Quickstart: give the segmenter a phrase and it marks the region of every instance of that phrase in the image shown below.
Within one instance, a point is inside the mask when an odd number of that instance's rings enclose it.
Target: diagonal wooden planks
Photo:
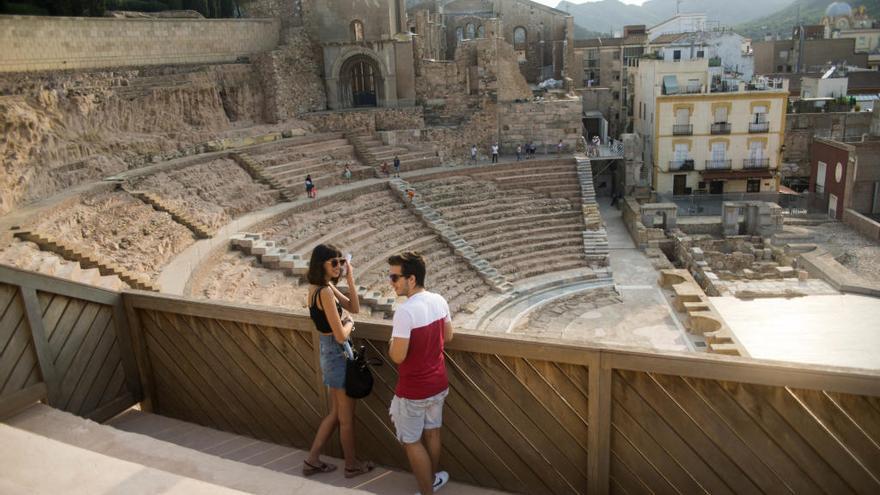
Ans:
[[[38,368],[37,357],[33,343],[30,328],[27,321],[24,303],[17,287],[6,284],[0,284],[0,397],[13,394],[37,383],[37,372]]]
[[[819,391],[736,383],[641,372],[616,370],[613,379],[612,489],[623,492],[642,491],[639,486],[663,493],[877,493],[880,489],[880,443],[880,424],[868,398]]]

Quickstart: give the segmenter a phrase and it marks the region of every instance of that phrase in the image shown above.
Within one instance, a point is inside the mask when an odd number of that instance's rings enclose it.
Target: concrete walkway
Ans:
[[[622,299],[622,303],[603,307],[582,315],[566,327],[563,337],[568,340],[635,346],[660,350],[688,351],[693,349],[685,330],[679,321],[658,283],[659,274],[652,266],[649,259],[634,244],[623,222],[621,212],[616,208],[610,207],[610,198],[597,198],[602,218],[606,224],[610,253],[610,265],[616,287]]]
[[[336,471],[307,478],[301,475],[302,462],[307,453],[298,449],[264,442],[157,415],[131,410],[110,421],[110,425],[101,425],[41,404],[37,404],[0,424],[0,467],[0,493],[53,493],[76,494],[112,493],[137,494],[231,494],[236,493],[313,495],[356,494],[411,495],[418,490],[411,473],[378,467],[369,473],[348,480],[343,475],[343,461],[322,456],[325,461],[340,466]],[[458,483],[452,480],[442,493],[469,495],[493,495],[501,492]]]

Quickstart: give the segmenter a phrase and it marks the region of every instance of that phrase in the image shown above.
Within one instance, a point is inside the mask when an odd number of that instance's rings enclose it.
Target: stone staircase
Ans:
[[[374,169],[378,175],[382,162],[387,162],[389,171],[393,173],[393,158],[397,155],[401,162],[400,172],[405,172],[438,166],[442,163],[433,151],[415,151],[406,147],[385,145],[375,133],[361,132],[345,135],[354,147],[357,156],[363,164]]]
[[[151,206],[158,211],[168,213],[174,221],[183,225],[195,234],[197,238],[202,239],[213,238],[214,230],[200,221],[170,205],[160,196],[150,191],[126,191],[130,194]]]
[[[42,251],[37,247],[31,247],[28,243],[16,241],[2,253],[3,258],[0,258],[0,264],[5,264],[26,270],[114,291],[120,291],[129,287],[115,275],[103,276],[97,268],[83,269],[78,262],[65,260],[53,252]]]
[[[291,202],[296,199],[296,195],[293,190],[285,185],[270,174],[265,171],[265,167],[259,162],[246,153],[240,152],[238,153],[231,153],[230,157],[252,176],[254,180],[267,185],[273,189],[278,191],[284,201]]]
[[[110,260],[102,259],[89,250],[78,246],[73,246],[66,242],[49,235],[27,231],[19,231],[14,236],[22,240],[35,243],[43,250],[55,253],[67,260],[78,262],[81,268],[88,269],[97,269],[101,276],[115,276],[133,288],[143,290],[159,292],[160,287],[143,274],[134,273]]]
[[[601,217],[596,199],[590,160],[584,156],[577,156],[577,170],[581,191],[582,210],[586,229],[583,233],[584,254],[587,260],[593,265],[606,267],[609,263],[609,248],[607,232]]]
[[[257,233],[237,233],[230,238],[230,246],[247,254],[256,257],[264,268],[284,271],[286,275],[303,280],[308,270],[311,246],[321,243],[322,239],[318,239],[302,244],[300,248],[293,251],[289,249],[276,246],[274,241],[262,239],[262,235]],[[395,299],[383,297],[381,293],[369,290],[366,286],[358,285],[357,291],[361,305],[370,309],[372,315],[387,318],[392,316],[395,305]],[[339,285],[339,290],[347,295],[350,289],[344,285]]]
[[[416,196],[412,199],[411,205],[416,215],[421,218],[428,227],[439,235],[441,239],[453,249],[454,254],[465,259],[468,263],[491,288],[497,292],[506,293],[513,291],[513,284],[486,260],[478,255],[476,250],[450,225],[446,222],[436,210]],[[407,182],[399,178],[389,180],[389,186],[401,199],[405,203],[410,203],[406,192],[413,187]]]

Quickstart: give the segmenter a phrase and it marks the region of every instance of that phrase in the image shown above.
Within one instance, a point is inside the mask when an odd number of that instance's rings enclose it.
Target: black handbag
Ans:
[[[347,396],[352,398],[359,399],[366,397],[371,393],[373,387],[374,381],[370,366],[377,366],[382,364],[378,359],[368,360],[366,357],[366,350],[365,346],[361,346],[359,350],[352,350],[351,355],[347,355],[346,360],[345,389]]]

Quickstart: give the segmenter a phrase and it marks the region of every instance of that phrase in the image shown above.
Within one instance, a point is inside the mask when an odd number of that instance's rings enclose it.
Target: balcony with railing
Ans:
[[[684,159],[682,160],[673,160],[669,162],[669,171],[673,172],[678,171],[694,171],[694,159]]]
[[[689,136],[693,134],[693,125],[689,124],[674,124],[673,127],[673,136]]]
[[[770,169],[770,158],[749,158],[743,160],[743,169],[753,170],[758,169]]]
[[[706,160],[706,164],[705,166],[706,170],[728,170],[732,169],[732,159],[715,159],[713,160]]]
[[[719,122],[711,125],[711,134],[716,135],[725,135],[731,133],[731,124],[728,122]]]
[[[749,125],[749,133],[765,133],[769,132],[769,122],[751,122]]]

